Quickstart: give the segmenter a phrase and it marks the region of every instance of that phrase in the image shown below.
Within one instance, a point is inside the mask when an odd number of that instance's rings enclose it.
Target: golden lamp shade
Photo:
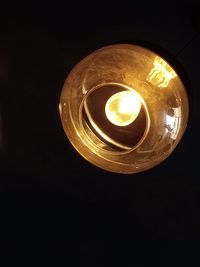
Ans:
[[[168,157],[173,151],[181,139],[185,130],[187,124],[189,111],[187,95],[183,84],[175,70],[160,56],[148,49],[135,45],[121,44],[104,47],[92,53],[77,64],[68,76],[62,89],[60,100],[59,108],[62,124],[65,132],[68,138],[76,150],[87,160],[93,164],[105,170],[118,173],[135,173],[147,170],[158,164]]]

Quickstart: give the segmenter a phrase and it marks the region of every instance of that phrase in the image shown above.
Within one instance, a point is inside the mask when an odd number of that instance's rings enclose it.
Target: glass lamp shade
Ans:
[[[87,160],[93,164],[105,170],[118,173],[135,173],[147,170],[158,164],[168,157],[173,151],[181,139],[185,130],[187,124],[189,111],[187,95],[183,83],[174,69],[165,60],[155,53],[150,50],[136,45],[121,44],[104,47],[92,53],[77,64],[68,76],[62,89],[60,100],[59,108],[62,124],[65,132],[68,138],[76,150]]]

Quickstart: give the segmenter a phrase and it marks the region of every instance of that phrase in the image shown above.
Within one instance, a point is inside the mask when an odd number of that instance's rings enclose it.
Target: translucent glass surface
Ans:
[[[106,170],[119,173],[134,173],[143,171],[153,167],[161,162],[170,155],[180,140],[186,127],[188,118],[188,100],[184,86],[176,72],[165,60],[155,53],[145,48],[139,46],[124,44],[105,47],[96,51],[85,58],[79,63],[75,67],[68,76],[64,84],[61,95],[59,109],[63,127],[67,136],[74,147],[82,156],[93,164]]]

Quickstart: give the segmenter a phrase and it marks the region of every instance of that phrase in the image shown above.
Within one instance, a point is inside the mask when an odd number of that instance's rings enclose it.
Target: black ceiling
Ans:
[[[44,219],[52,213],[64,227],[65,221],[71,225],[66,231],[72,232],[76,241],[80,237],[85,240],[78,251],[83,255],[93,254],[87,266],[108,266],[100,263],[96,265],[96,257],[102,258],[96,252],[96,246],[110,258],[108,242],[104,250],[92,240],[113,240],[120,238],[184,238],[197,236],[200,222],[198,198],[200,193],[199,162],[200,137],[199,139],[200,91],[199,67],[200,57],[200,9],[197,1],[151,1],[141,0],[128,3],[121,1],[110,2],[97,1],[92,4],[77,1],[73,3],[59,4],[59,2],[21,5],[9,3],[0,10],[0,195],[9,199],[15,218],[16,210],[15,199],[22,199],[22,209],[27,211],[32,219],[32,210]],[[115,43],[137,43],[153,49],[162,55],[174,65],[185,83],[190,102],[190,116],[188,128],[182,140],[172,155],[160,165],[143,173],[131,175],[122,175],[105,172],[87,162],[74,150],[64,134],[58,112],[58,104],[62,86],[68,73],[81,59],[98,48]],[[120,250],[121,243],[117,243],[115,250]],[[166,262],[158,266],[169,266]],[[119,262],[124,261],[119,257]]]

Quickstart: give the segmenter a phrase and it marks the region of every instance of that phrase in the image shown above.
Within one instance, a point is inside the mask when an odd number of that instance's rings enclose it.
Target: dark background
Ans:
[[[199,206],[200,181],[199,176],[199,158],[200,140],[199,136],[200,88],[199,70],[200,54],[200,10],[198,1],[142,1],[123,1],[109,2],[95,1],[91,4],[75,1],[62,4],[58,2],[21,4],[9,2],[0,8],[0,184],[1,208],[5,213],[5,224],[10,229],[4,233],[14,235],[23,229],[27,229],[27,236],[63,237],[69,241],[73,252],[70,256],[74,266],[84,265],[89,266],[141,266],[145,260],[151,260],[153,255],[158,253],[156,260],[158,266],[171,266],[170,256],[177,255],[175,263],[190,261],[192,257],[187,255],[188,250],[178,246],[153,247],[150,243],[144,246],[140,239],[178,239],[199,238],[200,219]],[[72,148],[63,131],[58,111],[59,98],[62,86],[71,69],[84,57],[98,48],[115,43],[136,43],[151,48],[166,58],[177,70],[186,86],[190,103],[190,115],[188,128],[182,140],[172,155],[160,165],[143,173],[131,175],[122,175],[105,172],[87,162]],[[141,264],[134,265],[135,260]],[[136,239],[137,243],[131,242]]]

